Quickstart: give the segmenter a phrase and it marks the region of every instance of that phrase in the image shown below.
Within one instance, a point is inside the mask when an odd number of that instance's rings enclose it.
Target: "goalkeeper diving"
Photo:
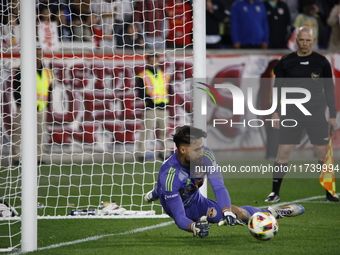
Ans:
[[[198,236],[202,238],[208,236],[210,223],[218,223],[218,226],[229,225],[227,226],[241,225],[245,225],[253,214],[257,212],[269,212],[277,218],[298,216],[304,212],[304,207],[300,205],[295,204],[283,207],[271,206],[267,209],[262,209],[250,206],[243,206],[239,207],[232,205],[230,197],[220,172],[210,172],[200,173],[195,166],[216,166],[215,158],[211,150],[207,147],[203,145],[203,138],[207,138],[207,133],[200,129],[186,125],[176,129],[173,139],[177,149],[175,153],[168,159],[164,162],[160,168],[157,185],[154,189],[145,194],[144,198],[148,203],[159,199],[165,212],[172,218],[180,229],[193,233],[194,236]],[[201,194],[199,188],[203,185],[205,174],[209,181],[215,196],[216,201],[206,198]]]

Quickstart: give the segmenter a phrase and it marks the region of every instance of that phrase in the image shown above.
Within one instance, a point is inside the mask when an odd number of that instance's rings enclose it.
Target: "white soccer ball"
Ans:
[[[249,220],[248,223],[248,227],[250,232],[255,238],[259,240],[266,241],[271,239],[277,234],[278,230],[278,223],[275,217],[271,214],[267,212],[258,212],[254,214],[253,214]]]

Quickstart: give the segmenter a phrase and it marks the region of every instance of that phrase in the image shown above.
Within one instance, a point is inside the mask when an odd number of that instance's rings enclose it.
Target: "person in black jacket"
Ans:
[[[219,0],[206,0],[206,47],[209,49],[216,49],[221,48],[221,45],[222,37],[220,34],[220,23],[225,19],[226,15],[224,11],[224,7],[223,3]]]
[[[312,28],[306,26],[298,28],[296,40],[298,50],[283,57],[281,59],[274,68],[274,72],[276,76],[275,80],[274,87],[278,88],[278,103],[277,108],[272,115],[274,129],[275,128],[279,129],[280,134],[278,151],[273,170],[272,192],[268,196],[265,202],[276,202],[280,201],[279,193],[282,180],[285,174],[289,170],[288,162],[290,155],[296,145],[300,143],[301,137],[304,130],[305,130],[314,148],[318,161],[314,166],[321,170],[327,153],[327,146],[329,138],[329,133],[337,127],[336,117],[335,96],[331,65],[325,57],[313,51],[312,48],[316,41]],[[292,104],[287,104],[285,110],[280,106],[285,104],[282,102],[280,90],[284,87],[289,87],[294,89],[301,88],[310,91],[310,99],[306,102],[302,104],[308,112],[304,112],[299,108]],[[286,98],[297,100],[303,98],[302,93],[295,92],[289,94]],[[326,201],[339,202],[338,198],[333,196],[326,189]],[[284,125],[279,121],[283,119],[288,120],[296,120],[294,123]],[[327,121],[325,114],[326,107],[328,107],[329,113],[329,117]]]
[[[266,8],[267,12],[268,21],[269,27],[269,48],[276,49],[282,49],[287,48],[287,41],[290,35],[290,13],[288,8],[286,4],[280,0],[267,0],[264,4]]]

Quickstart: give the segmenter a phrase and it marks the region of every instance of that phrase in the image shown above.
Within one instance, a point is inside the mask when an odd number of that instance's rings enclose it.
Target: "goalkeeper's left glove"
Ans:
[[[226,225],[233,226],[237,224],[240,225],[244,226],[247,224],[241,220],[237,217],[237,215],[232,212],[228,210],[226,210],[223,212],[223,216],[221,220],[219,221],[218,226]]]
[[[210,229],[210,225],[208,221],[207,220],[207,216],[202,216],[197,222],[192,225],[192,229],[193,235],[195,238],[197,235],[202,238],[207,237],[209,233],[208,230]]]

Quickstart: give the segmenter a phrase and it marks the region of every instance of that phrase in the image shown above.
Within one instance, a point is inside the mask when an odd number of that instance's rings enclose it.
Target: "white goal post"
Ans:
[[[1,155],[0,178],[0,202],[4,201],[18,212],[18,216],[5,217],[0,214],[0,251],[19,249],[23,251],[37,250],[37,219],[74,218],[145,218],[166,217],[159,203],[146,203],[142,196],[155,186],[159,167],[166,157],[167,149],[173,151],[172,135],[177,126],[192,124],[205,130],[206,119],[195,117],[195,111],[201,112],[201,100],[206,100],[200,90],[192,90],[192,78],[204,79],[206,70],[205,19],[205,0],[183,0],[183,5],[169,0],[118,0],[109,4],[100,0],[74,1],[72,6],[64,1],[48,1],[47,5],[43,2],[37,5],[34,0],[19,0],[2,7],[0,82],[2,86],[0,100],[0,147]],[[167,101],[165,136],[166,148],[162,147],[162,130],[158,126],[149,130],[145,151],[139,151],[140,136],[146,116],[144,101],[138,92],[138,79],[145,68],[147,57],[156,53],[160,61],[159,70],[170,77],[169,103]],[[44,120],[41,124],[37,110],[37,84],[43,84],[44,69],[37,72],[36,64],[37,45],[43,52],[42,65],[51,72],[47,104],[42,110]],[[105,213],[103,209],[109,204],[112,210]],[[142,162],[135,152],[141,152],[144,158]],[[152,22],[157,28],[151,32],[149,26]]]

